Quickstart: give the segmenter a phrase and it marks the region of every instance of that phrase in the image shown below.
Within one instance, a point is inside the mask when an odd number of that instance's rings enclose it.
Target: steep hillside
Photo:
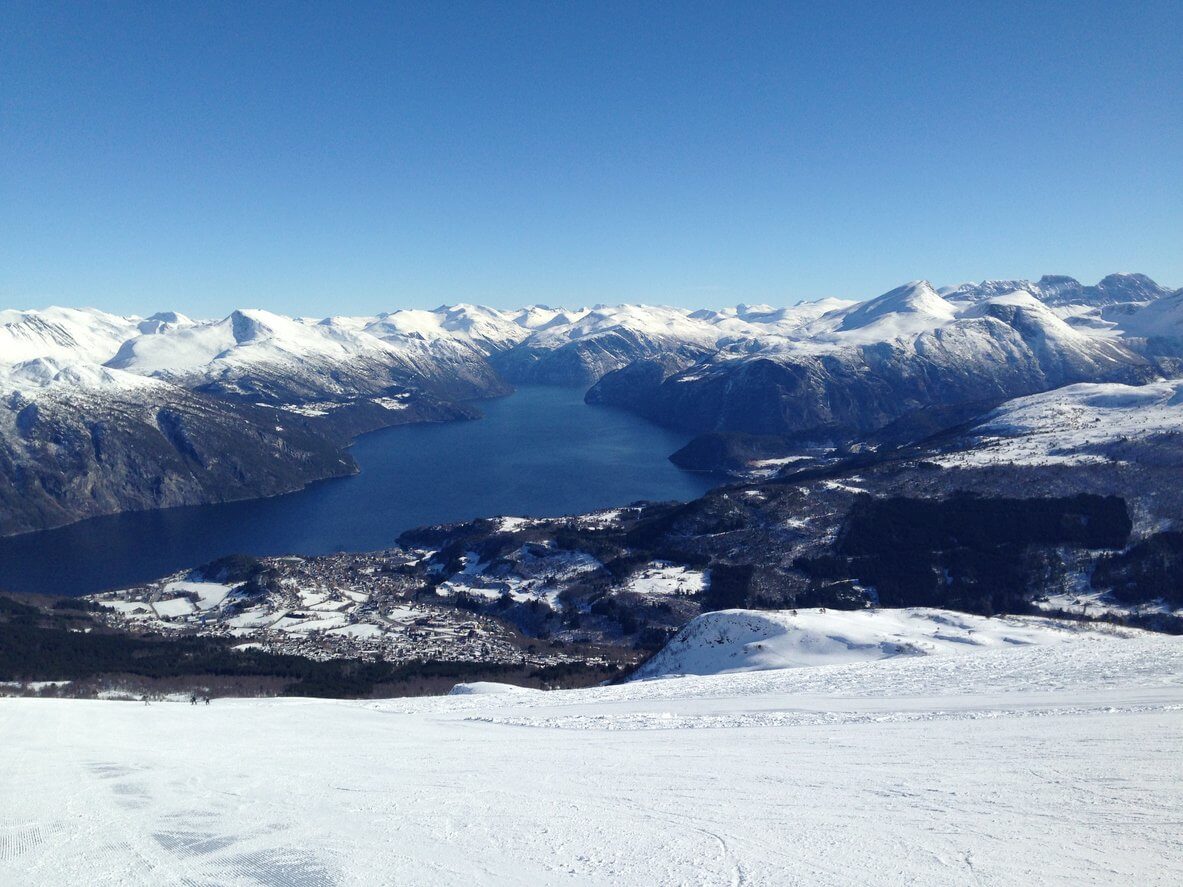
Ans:
[[[254,407],[232,405],[195,394],[165,382],[143,378],[117,370],[80,366],[60,367],[47,359],[17,365],[4,374],[8,390],[0,404],[0,525],[0,535],[51,527],[105,513],[272,495],[297,489],[315,479],[352,473],[356,467],[331,439],[310,430],[298,416],[283,429],[275,424],[274,414]]]

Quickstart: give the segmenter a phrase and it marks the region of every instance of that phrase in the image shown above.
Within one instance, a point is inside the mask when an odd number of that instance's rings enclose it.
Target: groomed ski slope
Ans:
[[[987,645],[839,664],[639,681],[622,686],[544,693],[482,685],[463,695],[370,702],[303,700],[217,700],[211,705],[0,699],[0,884],[803,884],[1183,884],[1183,640],[1162,635],[1079,633],[1046,643]]]

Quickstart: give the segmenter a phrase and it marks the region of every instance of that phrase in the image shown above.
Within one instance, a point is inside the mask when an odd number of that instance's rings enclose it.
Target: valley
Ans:
[[[9,341],[47,354],[9,369],[23,384],[15,438],[34,447],[58,396],[108,388],[236,411],[272,410],[280,463],[301,463],[292,442],[399,420],[403,427],[367,434],[350,451],[364,472],[285,496],[194,508],[131,511],[0,541],[0,587],[57,598],[87,595],[80,618],[119,644],[209,644],[219,668],[257,676],[260,693],[297,661],[302,678],[279,680],[289,693],[327,682],[344,695],[416,691],[395,673],[429,667],[443,681],[481,668],[588,676],[625,673],[664,647],[690,621],[711,611],[939,607],[982,616],[1039,614],[1182,632],[1179,466],[1183,464],[1183,426],[1170,325],[1148,337],[1145,313],[1169,320],[1178,297],[1140,275],[1114,275],[1089,288],[1066,278],[986,282],[938,291],[919,281],[863,303],[824,302],[777,310],[748,306],[717,312],[625,306],[566,312],[537,306],[514,313],[469,306],[310,322],[247,311],[209,324],[170,314],[148,321],[56,314],[7,318]],[[94,400],[110,427],[87,445],[98,476],[81,467],[59,476],[91,490],[115,466],[111,404]],[[202,680],[198,671],[137,670],[118,654],[94,675],[132,668],[123,685],[150,691],[159,681]],[[106,364],[31,376],[36,361],[100,357],[124,339]],[[58,626],[55,608],[35,600],[21,643]],[[654,409],[667,390],[685,404],[725,403],[742,422],[688,407]],[[72,679],[61,663],[19,672],[18,683]],[[182,424],[173,435],[196,472],[203,452]],[[200,469],[207,482],[239,445]],[[60,445],[39,450],[60,459],[70,426],[60,426]],[[343,677],[359,661],[377,669]],[[366,409],[398,418],[362,420]],[[433,421],[481,413],[474,422]],[[67,692],[94,693],[94,680]],[[348,354],[348,374],[332,369]]]
[[[1183,3],[367,2],[14,2],[0,32],[0,649],[0,887],[1178,887],[1183,884],[1183,71]]]

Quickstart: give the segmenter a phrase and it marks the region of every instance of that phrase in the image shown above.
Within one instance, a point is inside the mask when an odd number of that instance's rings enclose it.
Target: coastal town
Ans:
[[[454,589],[426,590],[414,572],[415,563],[430,553],[393,550],[368,553],[241,560],[231,565],[215,563],[203,571],[187,571],[132,588],[92,595],[101,622],[121,631],[178,636],[190,634],[234,639],[234,649],[254,649],[318,660],[340,659],[381,660],[393,663],[417,661],[473,662],[542,667],[576,663],[596,665],[626,662],[635,657],[630,649],[594,649],[556,639],[543,640],[522,635],[511,623],[457,604]]]

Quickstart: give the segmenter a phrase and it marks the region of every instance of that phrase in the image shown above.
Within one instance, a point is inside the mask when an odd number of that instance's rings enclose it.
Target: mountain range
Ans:
[[[693,467],[722,468],[728,454],[758,435],[773,455],[803,442],[859,448],[881,433],[913,438],[985,413],[1010,399],[1080,383],[1142,385],[1177,376],[1183,352],[1183,290],[1170,291],[1141,274],[1117,274],[1089,287],[1067,277],[982,282],[941,289],[919,280],[865,301],[826,300],[787,307],[745,305],[719,310],[623,305],[564,310],[535,305],[514,312],[466,304],[361,317],[293,318],[255,309],[241,309],[220,320],[198,321],[172,311],[141,318],[70,308],[0,312],[0,476],[0,534],[27,532],[110,512],[272,495],[357,469],[343,447],[357,434],[392,424],[476,417],[471,400],[503,395],[519,384],[587,386],[587,401],[626,408],[658,422],[704,436],[696,452],[713,454]]]

